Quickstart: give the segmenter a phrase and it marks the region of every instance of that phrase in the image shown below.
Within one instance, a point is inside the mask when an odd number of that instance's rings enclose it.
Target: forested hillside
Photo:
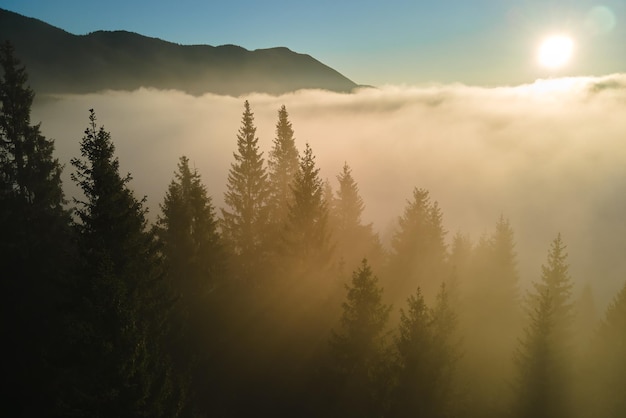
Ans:
[[[437,417],[622,417],[626,415],[626,282],[599,321],[594,319],[592,289],[574,293],[566,237],[559,234],[545,244],[545,259],[529,292],[519,286],[515,232],[505,214],[494,221],[492,230],[475,241],[460,232],[450,238],[444,227],[444,212],[430,192],[416,185],[406,201],[389,246],[383,245],[374,227],[361,219],[366,203],[359,193],[358,176],[347,161],[332,183],[321,179],[314,150],[308,143],[298,143],[285,105],[278,109],[272,149],[266,156],[260,150],[252,105],[244,101],[240,127],[233,126],[233,153],[222,207],[218,208],[189,156],[180,156],[154,222],[148,222],[145,200],[131,188],[132,176],[120,171],[115,149],[116,133],[105,130],[94,109],[84,109],[85,130],[69,167],[62,167],[54,153],[54,144],[29,117],[35,92],[29,88],[27,72],[8,43],[0,48],[0,259],[5,337],[5,411],[11,416],[134,416]],[[83,194],[70,200],[65,197],[60,175],[66,169]]]
[[[0,8],[0,42],[10,41],[20,52],[21,59],[28,66],[32,85],[41,94],[82,93],[96,92],[104,90],[134,90],[141,87],[180,90],[196,95],[211,93],[237,96],[254,92],[277,94],[306,88],[345,92],[352,90],[358,86],[343,75],[308,55],[297,53],[283,47],[270,48],[251,51],[235,45],[212,46],[208,45],[180,45],[126,31],[99,31],[83,35],[75,35],[41,21],[23,16]]]

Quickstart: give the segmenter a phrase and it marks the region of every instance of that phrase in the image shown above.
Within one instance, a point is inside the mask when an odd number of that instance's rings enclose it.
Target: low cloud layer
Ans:
[[[181,155],[187,155],[200,172],[216,205],[220,208],[245,98],[251,103],[261,147],[267,155],[273,141],[278,108],[286,104],[300,150],[308,141],[324,176],[336,187],[335,179],[345,160],[352,168],[366,204],[365,220],[372,221],[385,240],[415,186],[427,189],[442,208],[449,237],[458,231],[468,233],[476,240],[484,233],[490,233],[501,213],[510,220],[516,234],[520,267],[525,283],[538,279],[550,242],[560,231],[568,245],[572,276],[579,283],[592,283],[600,303],[606,303],[626,278],[626,221],[626,74],[603,77],[541,80],[532,84],[514,87],[484,88],[455,85],[420,87],[387,86],[377,89],[364,89],[352,95],[315,91],[303,91],[281,96],[255,95],[239,98],[209,95],[193,97],[180,92],[148,90],[43,98],[36,103],[32,120],[41,121],[43,134],[56,140],[57,156],[66,164],[64,180],[69,194],[77,191],[69,179],[71,157],[79,156],[79,142],[87,125],[88,109],[94,108],[99,122],[111,133],[123,172],[131,172],[137,196],[146,195],[154,217]]]

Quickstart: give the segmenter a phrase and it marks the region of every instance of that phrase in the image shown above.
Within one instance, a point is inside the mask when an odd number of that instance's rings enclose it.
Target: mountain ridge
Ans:
[[[338,92],[350,92],[359,86],[335,70],[307,54],[297,53],[283,46],[250,51],[240,46],[230,44],[218,46],[204,45],[184,45],[123,30],[109,31],[99,30],[83,35],[75,35],[37,19],[25,16],[0,8],[0,41],[8,40],[15,46],[17,56],[27,68],[30,84],[38,94],[89,93],[105,90],[134,90],[141,87],[179,90],[195,95],[209,93],[236,96],[252,93],[282,94],[303,89],[320,89]]]

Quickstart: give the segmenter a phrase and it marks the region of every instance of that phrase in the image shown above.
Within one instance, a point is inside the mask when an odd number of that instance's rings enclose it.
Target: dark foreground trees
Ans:
[[[0,46],[0,277],[0,291],[3,295],[2,316],[5,366],[2,373],[7,384],[5,406],[16,415],[41,416],[49,412],[58,397],[59,379],[58,371],[63,361],[62,326],[62,309],[70,302],[64,290],[70,276],[69,265],[72,256],[69,223],[69,213],[64,207],[64,198],[60,176],[62,167],[53,155],[54,143],[41,134],[39,125],[33,125],[30,118],[34,92],[28,87],[26,70],[15,56],[11,45],[7,43]]]
[[[225,262],[225,253],[218,230],[216,214],[211,199],[197,171],[191,169],[189,159],[184,156],[179,159],[178,169],[167,190],[155,228],[168,288],[174,297],[165,347],[173,362],[175,382],[184,398],[184,414],[199,413],[207,408],[206,396],[201,393],[214,385],[208,376],[215,373],[213,361],[219,316],[216,308],[220,286],[224,286]]]
[[[100,415],[118,416],[175,416],[179,406],[176,397],[176,389],[170,380],[170,361],[163,347],[163,330],[168,328],[167,315],[172,301],[166,287],[153,236],[148,230],[143,202],[137,199],[127,185],[131,176],[121,176],[110,133],[97,126],[95,113],[91,109],[88,126],[81,142],[81,159],[73,159],[72,164],[76,170],[72,177],[83,191],[85,198],[77,202],[76,210],[79,254],[78,273],[74,289],[75,310],[72,316],[70,343],[75,354],[67,396],[67,414],[88,415],[96,410]]]

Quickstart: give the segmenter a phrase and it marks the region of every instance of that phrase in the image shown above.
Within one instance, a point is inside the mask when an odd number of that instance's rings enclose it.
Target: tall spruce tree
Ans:
[[[530,321],[516,356],[519,370],[517,391],[518,401],[514,415],[521,418],[540,417],[554,417],[565,416],[558,400],[559,394],[555,393],[555,388],[563,384],[558,377],[558,372],[554,366],[558,356],[554,349],[554,300],[549,290],[545,289],[541,294],[536,295],[537,299],[529,316]]]
[[[295,144],[294,132],[285,106],[283,105],[278,112],[278,121],[276,125],[276,136],[273,142],[273,146],[268,157],[268,169],[270,189],[269,205],[271,210],[270,217],[275,230],[281,228],[285,223],[287,219],[289,208],[293,203],[293,198],[292,185],[299,168],[298,150]]]
[[[431,314],[419,287],[415,294],[409,296],[407,303],[407,309],[401,309],[399,331],[395,341],[396,354],[397,358],[395,362],[397,381],[394,390],[392,412],[398,416],[431,416],[426,413],[433,411],[430,406],[432,383],[429,369],[433,347],[432,326]]]
[[[347,300],[342,304],[341,331],[332,333],[331,342],[331,352],[334,369],[333,385],[336,398],[336,413],[340,416],[369,417],[379,416],[383,413],[385,406],[384,394],[388,383],[385,378],[386,361],[385,330],[391,306],[383,304],[382,299],[383,288],[378,287],[378,279],[373,273],[367,261],[363,260],[360,267],[353,272],[351,284],[346,286]]]
[[[449,296],[446,286],[442,283],[434,308],[429,309],[419,288],[415,294],[409,297],[406,310],[401,310],[399,332],[395,342],[396,352],[396,380],[392,405],[393,416],[401,417],[417,416],[440,417],[451,416],[454,406],[453,400],[456,394],[453,385],[453,375],[459,354],[457,344],[454,340],[456,333],[456,316],[450,305]]]
[[[535,294],[530,296],[530,303],[537,299],[537,305],[543,294],[549,293],[553,301],[555,332],[558,339],[565,347],[568,344],[571,336],[571,325],[573,317],[572,289],[573,285],[569,272],[569,267],[567,263],[567,256],[566,247],[559,233],[552,243],[547,259],[547,263],[542,266],[542,276],[539,282],[534,283]]]
[[[225,273],[224,254],[218,230],[214,207],[198,172],[190,168],[188,158],[184,156],[179,159],[177,171],[167,190],[155,228],[164,260],[167,280],[176,298],[168,340],[179,385],[187,398],[185,414],[207,410],[206,393],[201,393],[211,380],[208,376],[215,373],[211,358],[215,340],[219,340],[217,329],[217,294]]]
[[[433,338],[435,350],[435,355],[431,360],[436,372],[433,384],[436,388],[434,392],[434,402],[437,406],[437,414],[442,417],[458,416],[463,405],[458,399],[460,395],[457,378],[457,363],[463,354],[460,350],[460,340],[458,332],[458,316],[452,303],[447,284],[443,281],[437,293],[435,304],[431,311],[432,319]]]
[[[39,125],[33,125],[30,118],[34,92],[27,84],[28,78],[26,70],[15,56],[14,48],[8,42],[0,45],[0,267],[2,273],[1,290],[4,297],[2,316],[7,362],[3,377],[9,382],[5,395],[11,401],[6,412],[16,416],[45,416],[53,413],[58,388],[64,384],[59,380],[64,348],[61,311],[67,302],[65,290],[70,273],[69,263],[71,258],[69,214],[65,209],[61,178],[62,167],[54,156],[54,141],[46,138],[41,134]]]
[[[442,213],[437,203],[430,201],[429,191],[423,189],[415,188],[413,192],[413,200],[408,202],[403,214],[398,221],[398,228],[392,238],[392,252],[390,256],[390,264],[391,270],[388,276],[398,278],[390,285],[393,297],[398,298],[411,293],[417,286],[421,287],[426,298],[434,296],[441,281],[447,279],[447,251],[445,243],[445,232],[442,222]]]
[[[572,320],[571,289],[572,285],[568,270],[566,248],[559,234],[553,241],[549,250],[546,264],[542,266],[541,280],[534,283],[534,290],[528,296],[529,321],[516,356],[518,367],[518,399],[517,412],[519,417],[549,417],[554,418],[571,416],[570,406],[569,385],[571,376],[569,348],[570,336],[570,325]]]
[[[233,153],[235,161],[231,165],[228,176],[227,190],[225,193],[224,200],[229,209],[222,209],[222,227],[223,235],[227,243],[231,248],[234,255],[233,269],[238,273],[239,279],[248,282],[257,280],[259,275],[263,274],[265,257],[264,237],[267,232],[269,187],[268,178],[261,152],[260,152],[254,124],[254,117],[247,99],[244,104],[242,123],[237,136],[237,152]]]
[[[352,175],[352,171],[346,161],[343,166],[342,171],[337,177],[339,187],[336,193],[336,199],[334,203],[338,229],[341,231],[350,231],[360,228],[362,224],[361,220],[361,216],[365,206],[363,200],[359,194],[358,186]]]
[[[384,251],[378,235],[373,232],[372,224],[363,224],[361,216],[366,207],[360,195],[358,185],[352,175],[352,170],[345,162],[341,172],[337,177],[339,185],[334,197],[331,201],[330,209],[330,215],[332,235],[336,244],[335,256],[340,259],[341,263],[350,267],[358,265],[359,260],[367,258],[372,265],[381,267],[384,256]]]
[[[179,297],[195,306],[194,299],[199,298],[198,302],[210,293],[220,279],[219,275],[223,273],[223,252],[219,235],[216,216],[212,201],[197,171],[190,168],[188,157],[182,156],[178,164],[178,170],[170,184],[161,207],[162,214],[158,217],[156,230],[166,262],[168,273]]]
[[[74,381],[68,401],[68,413],[108,416],[174,416],[179,408],[170,379],[169,361],[162,347],[162,329],[167,327],[166,316],[170,303],[164,284],[153,236],[147,229],[143,200],[136,199],[128,186],[131,176],[121,176],[110,135],[103,127],[97,128],[95,112],[90,110],[89,123],[80,146],[82,159],[74,158],[71,163],[75,168],[72,178],[82,189],[86,200],[76,200],[77,229],[79,236],[80,271],[76,288],[75,334],[72,339],[75,351]]]
[[[303,154],[300,158],[300,166],[295,178],[293,187],[294,201],[289,209],[288,220],[284,234],[285,251],[289,255],[297,270],[306,271],[313,267],[319,268],[329,261],[331,251],[328,228],[328,209],[323,197],[323,183],[319,176],[319,169],[315,164],[315,158],[309,144],[307,143]]]

